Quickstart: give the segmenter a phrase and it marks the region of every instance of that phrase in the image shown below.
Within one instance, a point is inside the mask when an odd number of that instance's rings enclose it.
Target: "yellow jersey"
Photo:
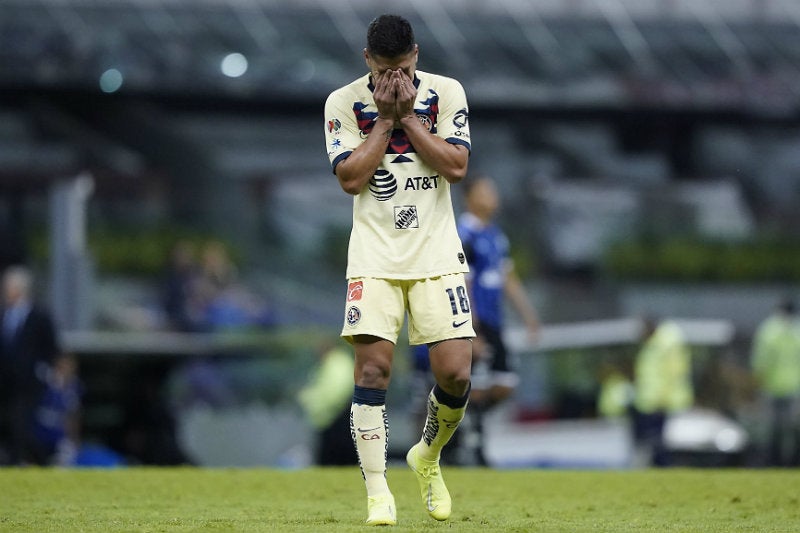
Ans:
[[[348,250],[347,278],[368,277],[390,279],[425,279],[469,270],[456,227],[449,182],[418,156],[403,129],[394,129],[382,161],[375,174],[353,202],[353,221]],[[325,135],[328,155],[334,172],[337,164],[350,155],[370,134],[378,114],[372,95],[373,87],[370,76],[366,75],[331,93],[325,104]],[[417,71],[414,80],[417,96],[414,108],[417,116],[430,132],[454,144],[461,144],[471,150],[466,96],[460,82],[448,77]]]

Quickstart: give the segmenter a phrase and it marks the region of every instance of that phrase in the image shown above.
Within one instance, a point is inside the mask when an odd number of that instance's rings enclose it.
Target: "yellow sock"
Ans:
[[[418,449],[419,456],[424,460],[435,461],[439,459],[442,449],[452,437],[465,415],[466,409],[466,397],[461,407],[452,407],[440,402],[437,396],[437,392],[441,395],[443,391],[435,389],[429,393],[428,400],[427,417]]]

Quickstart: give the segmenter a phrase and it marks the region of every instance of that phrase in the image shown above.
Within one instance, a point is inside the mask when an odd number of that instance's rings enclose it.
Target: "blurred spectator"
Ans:
[[[466,211],[458,218],[458,231],[470,269],[467,280],[472,310],[473,326],[477,334],[473,344],[472,385],[470,396],[470,418],[477,435],[475,453],[478,464],[487,465],[483,449],[483,417],[486,412],[508,398],[518,385],[519,380],[512,357],[503,339],[504,311],[507,300],[528,329],[531,342],[535,342],[539,326],[538,315],[528,297],[511,259],[508,238],[494,219],[500,207],[500,198],[493,179],[485,175],[465,180],[465,201]]]
[[[212,330],[235,329],[251,326],[266,326],[274,324],[274,318],[268,305],[240,282],[238,276],[238,271],[225,245],[218,241],[210,241],[203,249],[201,258],[199,284],[198,289],[203,308],[203,319],[207,327]]]
[[[35,420],[35,433],[49,464],[67,466],[75,464],[78,454],[80,442],[80,423],[82,386],[78,376],[78,360],[73,354],[64,354],[57,357],[47,375],[46,388],[36,411]]]
[[[681,328],[673,321],[665,321],[657,324],[651,319],[646,319],[643,331],[644,343],[636,357],[634,372],[633,432],[638,455],[645,455],[644,460],[655,466],[668,466],[671,460],[664,444],[664,429],[667,416],[690,408],[694,401],[694,394],[691,373],[691,352]]]
[[[49,366],[60,353],[55,326],[49,312],[35,302],[33,298],[33,276],[27,268],[20,266],[11,266],[4,272],[2,281],[3,300],[0,356],[0,430],[7,449],[6,462],[10,464],[47,464],[48,455],[37,439],[34,429],[34,422],[36,411],[45,389],[45,381]]]
[[[202,250],[200,261],[201,289],[207,299],[213,299],[215,295],[228,289],[234,286],[238,280],[238,270],[235,265],[225,244],[219,241],[214,240],[206,243]]]
[[[352,354],[344,348],[327,345],[320,348],[320,360],[306,384],[299,392],[298,399],[300,404],[317,433],[315,456],[315,463],[324,466],[357,464],[358,460],[351,435],[350,412],[353,384],[354,360]]]
[[[169,328],[178,331],[195,331],[201,328],[198,295],[199,272],[196,261],[194,245],[189,241],[181,240],[174,245],[170,252],[170,256],[163,282],[163,305],[167,318]]]
[[[770,403],[770,426],[768,441],[768,461],[771,466],[800,466],[800,429],[798,422],[798,398],[800,394],[800,327],[794,302],[787,298],[780,302],[774,313],[765,319],[756,331],[752,348],[751,363],[758,384]]]
[[[600,389],[597,400],[597,411],[600,416],[611,419],[618,418],[624,418],[630,411],[632,400],[634,397],[634,391],[632,383],[624,371],[617,366],[609,363],[603,363],[599,369]]]

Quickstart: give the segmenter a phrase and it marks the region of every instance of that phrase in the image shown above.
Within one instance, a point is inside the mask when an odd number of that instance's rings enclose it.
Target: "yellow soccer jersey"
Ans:
[[[393,279],[422,279],[469,270],[456,229],[449,183],[419,157],[403,129],[395,129],[381,164],[367,186],[353,200],[353,222],[348,253],[347,278],[366,277]],[[333,169],[364,141],[372,129],[378,114],[373,100],[370,76],[366,75],[330,94],[325,106],[327,152]],[[415,113],[431,132],[454,144],[461,144],[471,150],[466,96],[459,82],[451,78],[417,71],[414,82],[417,89]]]

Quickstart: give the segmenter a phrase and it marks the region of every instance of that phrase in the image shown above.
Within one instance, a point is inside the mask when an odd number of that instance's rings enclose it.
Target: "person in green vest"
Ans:
[[[600,386],[596,401],[597,414],[606,419],[625,419],[629,414],[634,394],[633,384],[628,376],[619,366],[604,362],[599,369]]]
[[[763,321],[756,330],[752,346],[751,363],[755,378],[760,388],[769,400],[770,408],[770,427],[768,441],[768,461],[771,466],[800,466],[800,428],[798,428],[797,403],[800,392],[800,324],[794,302],[788,297],[779,303],[774,312]]]
[[[320,466],[353,465],[357,464],[357,457],[352,442],[350,422],[350,411],[354,365],[353,356],[342,346],[324,343],[319,349],[320,360],[298,394],[298,401],[307,418],[316,431],[316,439],[314,453],[314,463]]]
[[[652,319],[646,319],[643,331],[644,342],[636,357],[634,365],[633,429],[635,443],[638,451],[649,455],[650,464],[657,466],[667,466],[671,463],[670,456],[664,444],[664,428],[669,415],[686,410],[693,405],[694,399],[691,370],[691,351],[683,332],[676,322],[667,320],[657,323]]]

